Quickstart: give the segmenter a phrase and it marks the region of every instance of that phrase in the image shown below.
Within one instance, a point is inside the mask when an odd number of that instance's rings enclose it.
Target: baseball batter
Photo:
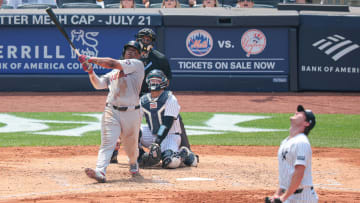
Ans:
[[[283,140],[278,151],[279,173],[279,187],[274,196],[265,200],[268,202],[277,202],[296,203],[300,202],[305,203],[314,203],[318,202],[318,197],[314,189],[311,171],[312,150],[307,136],[309,135],[310,131],[315,125],[315,116],[311,110],[305,110],[303,106],[299,105],[297,108],[297,112],[290,118],[291,122],[290,132],[290,136]]]
[[[138,136],[141,123],[141,115],[139,103],[139,94],[141,89],[142,81],[144,77],[144,66],[140,60],[140,45],[135,41],[130,41],[123,47],[123,60],[117,60],[109,58],[99,58],[80,55],[79,60],[83,65],[84,70],[89,73],[89,77],[92,84],[96,89],[103,89],[108,88],[109,92],[107,97],[106,104],[101,123],[101,145],[98,154],[98,158],[95,170],[90,168],[84,169],[87,176],[101,182],[106,182],[106,169],[109,163],[118,138],[120,136],[126,153],[129,159],[130,171],[132,175],[139,175],[139,167],[137,162],[138,152]],[[97,76],[89,63],[93,63],[113,70],[106,74],[100,77]]]
[[[147,126],[142,127],[142,135],[140,139],[140,150],[142,147],[151,148],[149,153],[142,151],[139,161],[143,167],[157,164],[162,159],[162,168],[176,168],[182,165],[183,163],[189,166],[197,166],[198,160],[196,155],[190,151],[189,147],[183,146],[180,148],[184,129],[182,126],[182,122],[180,118],[180,106],[176,98],[171,91],[167,91],[163,90],[170,84],[164,73],[160,70],[154,69],[146,76],[146,82],[151,92],[141,96],[141,107],[143,114],[146,118]]]
[[[165,55],[154,48],[154,44],[156,40],[157,36],[153,30],[149,28],[143,28],[135,35],[136,41],[140,44],[141,50],[141,59],[144,64],[145,76],[151,71],[155,69],[161,70],[166,76],[169,81],[172,77],[172,74],[170,66],[168,61]],[[118,151],[120,148],[120,144],[121,140],[118,140],[117,145],[113,153],[110,163],[118,163],[117,157],[118,155]],[[140,96],[144,94],[149,92],[149,89],[144,78],[141,89]]]

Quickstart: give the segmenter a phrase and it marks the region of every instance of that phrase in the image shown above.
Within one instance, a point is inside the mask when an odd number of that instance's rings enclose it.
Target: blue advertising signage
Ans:
[[[1,39],[0,44],[0,74],[12,74],[16,73],[27,74],[84,74],[81,65],[77,60],[77,56],[68,43],[58,30],[54,27],[7,27],[0,30]],[[81,54],[100,57],[108,57],[120,59],[124,44],[130,40],[134,40],[136,34],[140,28],[132,27],[68,27],[66,30],[69,36]],[[107,73],[109,70],[98,66],[94,66],[95,73]]]
[[[154,26],[161,25],[162,21],[160,20],[162,19],[160,15],[142,15],[120,14],[105,14],[107,15],[95,14],[90,15],[88,14],[58,14],[57,17],[59,21],[62,25],[69,26]],[[0,14],[0,26],[50,26],[54,25],[49,16],[45,14]]]
[[[299,88],[303,90],[352,91],[360,91],[360,85],[360,16],[318,16],[304,15],[300,17],[302,21],[299,34]]]
[[[288,42],[288,29],[284,28],[169,28],[165,30],[165,51],[171,66],[174,73],[189,74],[223,74],[238,75],[242,74],[261,75],[287,75],[289,71]]]

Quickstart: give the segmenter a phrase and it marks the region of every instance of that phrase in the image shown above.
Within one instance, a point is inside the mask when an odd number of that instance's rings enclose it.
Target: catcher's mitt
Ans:
[[[274,198],[276,199],[271,200],[271,198],[267,197],[265,199],[265,203],[282,203],[282,201],[278,198]]]
[[[154,143],[150,146],[150,149],[149,153],[144,153],[141,157],[139,161],[139,164],[141,168],[150,167],[155,165],[159,163],[161,159],[161,152],[160,147],[158,144]]]
[[[161,152],[160,145],[156,143],[152,143],[154,144],[151,144],[149,154],[153,159],[159,159],[160,161],[161,157]]]

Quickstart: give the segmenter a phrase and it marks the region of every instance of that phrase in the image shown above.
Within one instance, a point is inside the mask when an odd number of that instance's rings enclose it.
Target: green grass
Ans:
[[[240,123],[236,125],[240,127],[250,127],[268,129],[282,129],[285,131],[269,132],[258,132],[244,133],[228,131],[223,134],[189,136],[190,143],[193,145],[259,145],[278,146],[282,140],[288,136],[288,131],[290,123],[289,118],[292,114],[263,114],[259,113],[250,115],[272,116],[270,119],[263,119]],[[309,138],[313,147],[331,147],[360,148],[360,115],[326,114],[316,114],[317,122],[315,127],[311,132]],[[0,147],[17,146],[55,146],[78,145],[100,145],[100,130],[90,131],[79,137],[44,135],[37,134],[37,132],[49,131],[49,129],[33,132],[24,132],[0,133]],[[24,118],[60,121],[77,121],[98,122],[100,127],[100,122],[95,118],[82,115],[75,115],[81,113],[73,113],[68,112],[64,113],[10,113],[13,115]],[[204,112],[198,113],[193,113],[185,112],[181,114],[185,125],[198,126],[206,126],[205,122],[212,117],[213,113]],[[56,123],[46,122],[51,131],[71,129],[87,125],[80,123]],[[0,129],[5,126],[5,121],[0,121]],[[231,113],[222,113],[226,115]]]

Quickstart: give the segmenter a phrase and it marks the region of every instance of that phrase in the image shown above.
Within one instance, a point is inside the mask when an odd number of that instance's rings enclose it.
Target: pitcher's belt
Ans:
[[[121,107],[109,104],[110,103],[106,103],[106,104],[107,107],[111,107],[115,109],[116,110],[120,111],[135,110],[140,108],[140,105],[133,106],[127,107],[122,107],[121,105]]]

